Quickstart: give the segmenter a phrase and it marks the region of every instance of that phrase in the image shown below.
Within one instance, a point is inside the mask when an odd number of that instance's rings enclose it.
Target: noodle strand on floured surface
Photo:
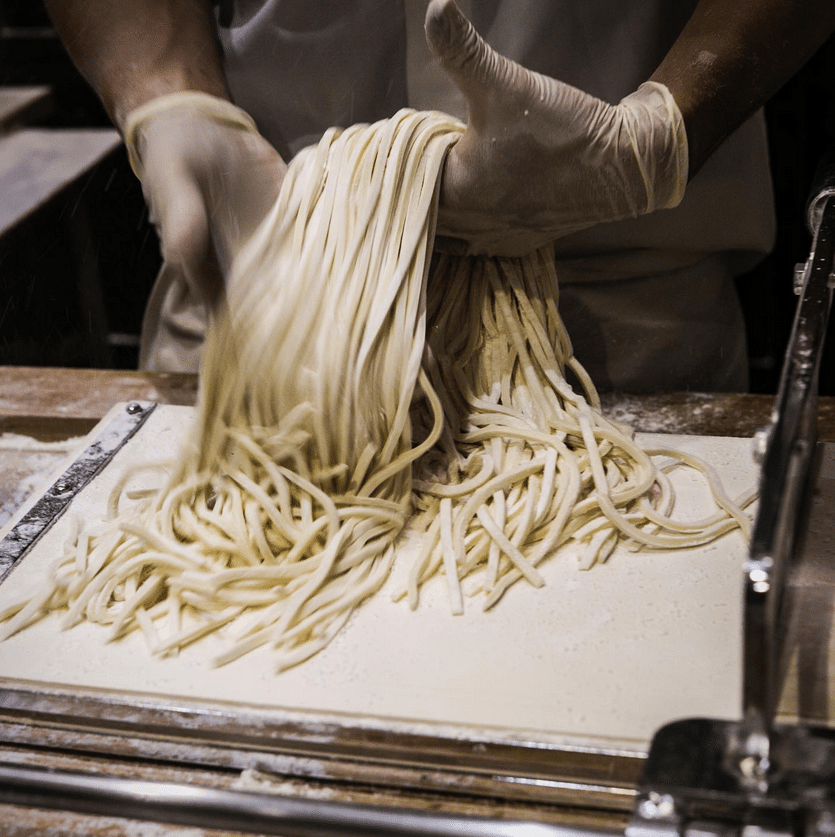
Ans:
[[[429,371],[433,386],[444,394],[445,418],[452,440],[421,460],[415,475],[414,489],[429,544],[424,544],[424,554],[455,554],[457,577],[447,580],[453,612],[461,610],[460,582],[471,576],[479,578],[472,588],[484,593],[483,607],[492,607],[512,583],[524,579],[536,588],[543,584],[536,565],[572,540],[581,548],[581,565],[586,568],[605,560],[620,542],[632,548],[683,549],[706,543],[738,526],[747,537],[749,522],[741,508],[727,498],[709,467],[692,457],[665,449],[656,451],[704,473],[718,512],[705,520],[684,524],[673,519],[667,466],[659,466],[633,440],[631,431],[607,420],[600,411],[598,394],[572,353],[570,340],[558,313],[558,288],[552,253],[547,248],[522,258],[437,258],[428,285],[428,331]],[[417,607],[420,585],[439,570],[450,576],[451,561],[430,564],[425,559],[400,595],[407,594],[412,607]],[[585,391],[575,392],[565,379],[573,374]],[[433,525],[441,508],[446,513]]]
[[[747,533],[748,520],[704,464],[664,449],[660,465],[635,444],[629,431],[603,418],[593,385],[575,358],[559,315],[553,255],[546,249],[515,259],[437,257],[429,274],[438,183],[444,155],[463,127],[441,114],[403,111],[388,121],[328,132],[318,146],[303,151],[291,164],[275,207],[235,263],[224,303],[216,315],[206,344],[197,427],[168,481],[159,491],[125,502],[118,484],[107,525],[74,533],[49,581],[29,598],[0,612],[8,636],[50,611],[61,610],[67,628],[83,619],[108,625],[114,638],[138,629],[154,653],[170,655],[212,633],[223,639],[218,665],[267,645],[279,670],[303,661],[327,645],[362,601],[382,587],[394,562],[396,541],[411,515],[424,540],[402,595],[416,608],[423,583],[443,572],[453,613],[462,612],[468,596],[481,591],[485,608],[494,605],[512,584],[545,585],[537,566],[570,540],[580,545],[582,567],[605,560],[619,542],[633,548],[679,549],[707,542],[737,527]],[[669,471],[677,466],[702,470],[717,508],[702,521],[676,523]]]
[[[144,632],[153,651],[169,653],[223,627],[226,647],[217,662],[225,662],[264,644],[274,647],[277,667],[295,664],[323,647],[345,622],[355,606],[384,583],[394,558],[393,545],[411,510],[411,462],[433,443],[442,427],[440,405],[430,392],[437,425],[419,446],[412,445],[410,406],[419,384],[425,331],[425,277],[432,240],[438,178],[444,154],[462,128],[442,114],[403,112],[383,123],[329,131],[317,147],[304,150],[290,165],[277,204],[234,265],[225,303],[212,324],[205,349],[197,427],[168,484],[155,496],[120,510],[106,534],[77,541],[36,604],[8,615],[7,632],[17,630],[45,609],[66,609],[65,626],[85,619],[110,625],[115,637],[136,628]]]

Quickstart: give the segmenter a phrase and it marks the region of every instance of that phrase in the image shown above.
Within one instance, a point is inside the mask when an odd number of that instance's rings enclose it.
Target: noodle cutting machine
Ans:
[[[715,835],[740,834],[750,837],[767,834],[829,835],[835,827],[835,731],[828,728],[775,722],[780,685],[786,662],[782,643],[793,605],[787,584],[802,535],[801,526],[816,455],[817,378],[835,282],[835,155],[822,160],[806,213],[814,243],[807,261],[796,269],[795,288],[799,301],[770,426],[754,438],[761,458],[760,503],[744,572],[744,623],[743,720],[737,723],[695,718],[670,724],[656,734],[643,770],[640,796],[627,833],[634,837],[705,833]]]
[[[632,813],[625,822],[626,837],[830,837],[835,834],[835,730],[814,724],[777,722],[780,685],[787,666],[785,643],[786,625],[803,607],[788,582],[794,574],[819,453],[816,434],[817,379],[835,282],[835,156],[828,157],[820,167],[806,215],[814,239],[808,260],[796,271],[795,286],[799,301],[770,424],[753,439],[760,468],[759,506],[743,573],[742,718],[736,721],[694,718],[670,722],[655,733],[642,766]],[[64,809],[266,834],[297,835],[373,834],[586,837],[624,833],[624,825],[555,824],[319,799],[290,798],[273,794],[37,768],[25,765],[0,764],[0,803]],[[25,526],[17,526],[0,546],[0,576],[23,554],[20,541],[31,537]],[[131,434],[151,410],[142,403],[131,405],[122,420]],[[60,506],[62,490],[58,482],[47,499]],[[27,709],[33,717],[45,711],[37,699]],[[562,800],[570,799],[571,787],[563,786]],[[133,717],[142,715],[142,706],[133,706]],[[219,725],[215,741],[223,741],[223,728]],[[543,801],[549,792],[543,781]]]

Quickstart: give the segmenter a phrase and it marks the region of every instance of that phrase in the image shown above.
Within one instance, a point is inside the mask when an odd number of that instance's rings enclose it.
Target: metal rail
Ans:
[[[797,542],[798,526],[808,486],[817,439],[817,383],[832,300],[835,259],[835,166],[825,167],[810,204],[809,223],[816,223],[811,254],[796,278],[796,290],[800,297],[787,350],[770,428],[765,432],[760,487],[759,508],[744,573],[745,604],[743,694],[743,709],[749,732],[744,756],[761,762],[755,769],[764,776],[769,766],[769,739],[779,697],[781,640],[786,582]]]
[[[0,802],[13,804],[208,828],[222,828],[261,834],[276,834],[285,837],[344,837],[348,835],[390,835],[394,837],[615,837],[620,831],[473,816],[329,801],[314,801],[260,792],[217,789],[177,783],[132,779],[0,764]]]

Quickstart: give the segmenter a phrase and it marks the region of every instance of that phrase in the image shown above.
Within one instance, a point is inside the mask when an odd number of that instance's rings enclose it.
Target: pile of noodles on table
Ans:
[[[108,522],[74,532],[43,589],[1,613],[6,636],[57,609],[66,627],[85,619],[110,626],[113,638],[138,628],[155,654],[170,654],[210,633],[221,632],[225,649],[214,661],[220,665],[265,644],[272,648],[277,669],[293,666],[326,646],[361,602],[380,588],[392,569],[395,542],[409,519],[426,531],[404,595],[415,608],[423,582],[443,571],[453,613],[463,611],[462,580],[488,608],[517,580],[536,588],[544,583],[537,566],[570,540],[582,545],[584,567],[606,559],[620,541],[635,548],[674,549],[701,544],[749,523],[740,503],[730,502],[709,468],[681,453],[640,450],[629,431],[601,416],[595,389],[575,359],[557,310],[558,290],[552,255],[546,249],[513,259],[437,257],[430,270],[439,177],[445,153],[463,128],[443,114],[402,111],[390,120],[330,132],[291,163],[277,203],[236,263],[205,349],[197,430],[163,488],[131,500],[114,492]],[[684,465],[702,470],[715,498],[715,513],[690,524],[671,520],[674,497],[666,471]],[[568,369],[585,392],[575,392],[565,380]],[[671,457],[659,466],[650,457],[656,453]]]

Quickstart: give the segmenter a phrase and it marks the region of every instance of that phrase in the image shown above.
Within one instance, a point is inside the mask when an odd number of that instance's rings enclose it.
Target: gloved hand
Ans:
[[[665,85],[649,82],[614,106],[557,80],[533,73],[495,53],[480,37],[452,0],[432,0],[426,13],[426,39],[437,60],[465,96],[470,111],[466,131],[449,152],[442,180],[436,246],[456,252],[520,255],[566,234],[603,222],[617,220],[675,206],[682,200],[688,172],[687,138],[679,109]]]
[[[164,259],[181,270],[194,295],[210,304],[222,287],[223,277],[227,277],[234,257],[275,202],[287,167],[275,150],[259,133],[250,116],[229,102],[203,93],[185,92],[158,97],[129,115],[124,130],[130,161],[141,182],[152,220],[158,229]]]

